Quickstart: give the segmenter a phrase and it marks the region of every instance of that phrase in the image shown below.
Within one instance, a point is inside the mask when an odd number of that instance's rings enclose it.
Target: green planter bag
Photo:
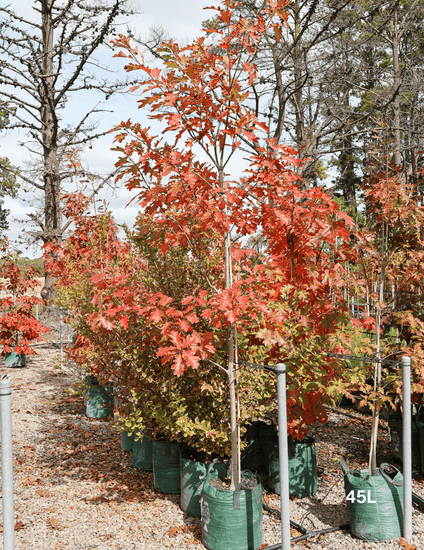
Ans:
[[[402,445],[403,433],[402,416],[398,415],[389,415],[389,423],[391,446],[393,457],[400,461],[403,461],[403,443]],[[411,435],[412,457],[412,464],[415,466],[421,466],[420,437],[420,429],[424,424],[423,419],[415,415],[411,416]]]
[[[314,494],[317,490],[317,476],[316,453],[314,439],[307,435],[301,442],[289,437],[288,442],[289,484],[290,493],[298,498],[303,498]],[[279,447],[278,440],[273,440],[269,445],[269,485],[271,490],[277,494],[280,494]]]
[[[24,354],[19,354],[14,351],[11,351],[5,355],[4,364],[5,367],[14,367],[12,368],[21,367],[25,367],[26,363],[26,355]]]
[[[133,434],[129,435],[129,433],[125,431],[122,432],[121,445],[121,449],[127,452],[128,452],[132,451],[134,442],[134,436]]]
[[[420,450],[421,470],[422,473],[424,473],[424,423],[422,417],[419,422],[419,430]],[[413,451],[412,449],[412,454],[414,457]]]
[[[250,425],[248,425],[242,441],[247,443],[246,447],[241,452],[241,469],[257,473],[266,473],[268,468],[268,461],[267,446],[269,441],[276,436],[277,432],[276,426],[272,424],[270,425],[262,421],[258,421]]]
[[[153,471],[153,440],[146,435],[144,435],[142,439],[133,441],[132,467],[146,471]]]
[[[201,507],[200,503],[204,484],[208,476],[217,471],[218,477],[226,477],[227,465],[223,462],[216,459],[209,464],[199,461],[181,457],[180,471],[181,481],[181,509],[188,515],[194,517],[201,517]]]
[[[353,536],[368,542],[379,542],[402,536],[403,516],[403,477],[397,469],[387,464],[381,464],[377,476],[370,476],[367,471],[354,471],[350,472],[344,460],[340,457],[340,464],[345,475],[344,479],[346,498],[350,519],[350,531]],[[388,472],[391,468],[397,472],[393,478]]]
[[[86,380],[90,386],[87,392],[85,400],[86,406],[86,415],[91,418],[105,419],[109,416],[113,416],[113,389],[111,385],[102,385],[94,376],[90,376],[86,378]]]
[[[162,493],[169,494],[180,494],[180,456],[178,443],[168,440],[164,441],[153,441],[153,469],[154,485],[155,489],[159,489]]]
[[[204,485],[201,503],[202,542],[209,550],[256,550],[261,546],[262,540],[262,488],[254,477],[248,477],[244,472],[241,482],[235,491],[223,490],[210,486],[210,475]],[[253,484],[252,488],[243,489],[248,484]],[[211,475],[217,478],[217,471]]]

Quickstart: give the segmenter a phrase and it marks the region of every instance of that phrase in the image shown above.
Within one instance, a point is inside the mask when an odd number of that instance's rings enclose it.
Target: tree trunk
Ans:
[[[53,57],[54,35],[53,31],[54,27],[52,9],[54,0],[42,0],[43,63],[43,85],[40,92],[43,153],[44,175],[44,229],[43,242],[59,241],[61,237],[61,216],[59,195],[60,191],[60,179],[58,155],[58,122],[55,110],[54,83],[54,68]],[[45,283],[41,293],[42,297],[48,302],[53,298],[55,280],[45,271]]]
[[[230,404],[231,447],[231,479],[230,490],[234,491],[240,480],[239,459],[238,461],[239,451],[239,437],[237,411],[236,382],[234,374],[235,356],[234,326],[230,323],[228,330],[228,377]],[[225,280],[225,289],[231,288],[233,282],[232,269],[231,240],[230,232],[226,232],[224,236],[224,258]],[[219,167],[219,175],[221,187],[225,192],[224,170]]]
[[[294,84],[295,90],[293,95],[294,103],[296,125],[295,129],[296,141],[296,148],[299,150],[305,145],[305,129],[304,116],[303,93],[303,89],[304,85],[302,72],[303,64],[303,52],[301,43],[301,39],[299,39],[301,24],[301,13],[299,0],[295,0],[293,8],[294,28],[294,39],[296,43],[293,50],[293,56]],[[305,158],[305,152],[303,150],[299,152],[299,158]],[[298,168],[301,177],[306,165]]]
[[[381,373],[382,373],[380,332],[381,322],[381,309],[384,298],[385,268],[385,264],[386,260],[385,255],[387,250],[386,241],[386,234],[387,230],[386,225],[383,221],[382,228],[382,242],[381,246],[382,254],[382,261],[379,288],[379,293],[376,311],[376,326],[375,330],[376,338],[376,357],[377,361],[375,365],[374,374],[374,392],[378,391],[381,386]],[[375,401],[372,419],[371,439],[369,461],[369,473],[374,476],[377,475],[377,466],[376,457],[378,438],[379,413],[380,407]]]
[[[393,147],[394,149],[393,160],[396,165],[401,166],[401,137],[400,122],[401,118],[400,107],[400,90],[399,90],[401,82],[400,75],[399,52],[399,40],[397,24],[397,13],[395,10],[393,25],[393,37],[392,41],[393,63],[393,86],[395,94],[393,105],[393,127],[394,143]]]

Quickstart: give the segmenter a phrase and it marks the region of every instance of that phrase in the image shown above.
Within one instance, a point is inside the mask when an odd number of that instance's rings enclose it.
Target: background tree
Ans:
[[[4,108],[10,117],[10,128],[25,129],[29,139],[25,145],[30,152],[41,157],[41,175],[37,177],[27,177],[21,172],[20,177],[33,196],[41,192],[43,205],[42,215],[35,213],[29,215],[38,228],[36,236],[44,242],[61,239],[63,231],[60,194],[68,174],[64,166],[64,156],[69,149],[83,147],[105,133],[96,131],[92,116],[103,111],[98,104],[87,109],[72,109],[72,123],[65,122],[64,117],[68,113],[67,103],[75,93],[82,96],[85,91],[95,91],[105,99],[122,88],[123,83],[112,80],[108,67],[101,62],[102,48],[107,45],[116,24],[122,21],[122,16],[133,14],[127,1],[117,0],[102,1],[34,0],[34,19],[28,19],[11,7],[0,7],[0,99],[4,101]],[[51,296],[53,282],[47,273],[43,296],[46,300]]]
[[[254,61],[258,68],[257,77],[250,85],[252,110],[270,126],[270,137],[293,146],[298,150],[301,159],[309,159],[296,168],[297,173],[302,177],[307,187],[315,185],[327,176],[326,165],[329,153],[340,146],[335,144],[335,137],[346,133],[343,113],[350,102],[355,73],[348,62],[352,41],[333,56],[333,42],[341,37],[351,36],[359,17],[354,7],[355,3],[349,0],[322,2],[311,1],[293,1],[287,8],[287,24],[280,29],[272,25],[263,36]],[[254,18],[256,13],[265,13],[266,7],[262,1],[244,2],[236,8],[241,16]]]
[[[13,170],[8,159],[0,157],[0,235],[3,235],[5,231],[10,227],[7,218],[11,211],[4,209],[4,196],[16,197],[18,187],[17,182],[17,171]],[[0,107],[0,130],[7,128],[9,121],[9,117],[8,112]]]
[[[350,101],[339,114],[344,130],[334,138],[334,163],[338,169],[335,192],[343,195],[346,204],[350,203],[353,195],[358,193],[360,180],[368,175],[370,144],[374,143],[376,149],[384,142],[388,148],[382,155],[375,156],[374,160],[381,163],[381,170],[385,167],[389,149],[393,157],[388,160],[400,166],[406,177],[416,182],[420,180],[420,168],[422,164],[423,107],[422,66],[422,31],[418,23],[423,17],[424,4],[420,1],[402,2],[395,0],[383,1],[376,5],[365,0],[355,3],[356,22],[349,33],[337,34],[331,42],[330,54],[341,62],[344,58],[354,76],[350,82]],[[386,133],[381,142],[380,127],[383,122]],[[331,93],[337,93],[331,86]]]
[[[398,144],[394,153],[410,177],[417,177],[417,169],[420,165],[420,140],[422,125],[421,31],[416,25],[422,18],[422,1],[379,0],[379,2],[336,0],[322,2],[298,0],[287,7],[287,25],[279,31],[278,27],[270,26],[261,38],[254,62],[258,66],[257,78],[245,85],[250,87],[250,103],[252,111],[268,124],[272,138],[296,147],[301,159],[310,159],[296,168],[308,187],[331,176],[333,180],[335,195],[343,197],[345,205],[355,207],[360,181],[367,163],[368,143],[378,122],[383,114],[392,137]],[[235,9],[240,17],[255,18],[259,13],[266,17],[266,5],[259,0],[240,3]],[[211,29],[218,24],[216,19],[207,22]]]

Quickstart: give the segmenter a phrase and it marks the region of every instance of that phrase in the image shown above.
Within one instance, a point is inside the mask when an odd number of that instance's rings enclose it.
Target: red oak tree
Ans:
[[[144,217],[138,228],[141,233],[153,227],[160,238],[155,245],[165,254],[176,247],[187,247],[203,283],[188,290],[182,300],[159,292],[151,302],[150,320],[160,331],[159,358],[179,376],[209,361],[227,373],[229,390],[232,457],[238,456],[237,417],[237,381],[239,345],[245,358],[274,362],[285,361],[288,367],[289,429],[294,436],[302,437],[311,421],[327,418],[324,406],[328,389],[337,376],[337,362],[322,356],[343,317],[333,301],[344,275],[342,264],[349,236],[350,219],[344,215],[323,188],[304,189],[294,169],[299,163],[295,151],[267,139],[267,128],[249,108],[242,83],[256,75],[253,56],[269,25],[275,29],[284,24],[286,0],[266,1],[268,8],[252,19],[235,17],[232,0],[226,0],[217,10],[218,26],[207,31],[215,38],[211,42],[206,35],[182,49],[172,41],[163,44],[158,52],[164,63],[164,70],[146,66],[143,57],[124,35],[113,43],[121,51],[116,55],[127,59],[126,71],[138,71],[143,75],[137,88],[143,92],[138,106],[150,109],[150,117],[166,126],[159,137],[132,121],[123,122],[117,129],[120,175],[130,189],[136,189]],[[267,247],[261,260],[245,246],[246,239],[261,233]],[[237,460],[232,460],[232,486],[239,481]],[[166,132],[172,138],[169,143],[164,138]]]

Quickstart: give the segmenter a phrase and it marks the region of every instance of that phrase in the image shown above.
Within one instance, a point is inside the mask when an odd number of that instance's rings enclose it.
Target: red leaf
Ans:
[[[127,316],[122,316],[120,319],[120,323],[123,328],[127,329],[129,321]]]

